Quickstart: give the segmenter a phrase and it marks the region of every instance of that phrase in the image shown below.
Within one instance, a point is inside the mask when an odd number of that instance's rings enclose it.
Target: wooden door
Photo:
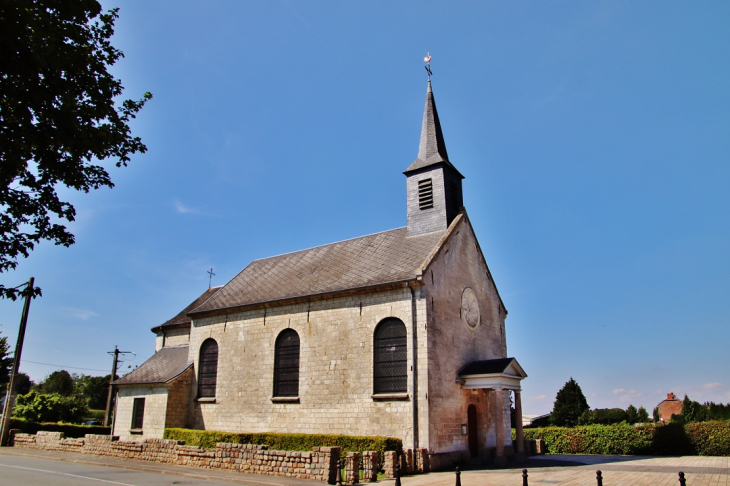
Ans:
[[[469,450],[472,458],[478,457],[479,447],[478,437],[477,414],[476,407],[473,405],[469,405],[468,410],[467,424],[468,432],[468,440]]]

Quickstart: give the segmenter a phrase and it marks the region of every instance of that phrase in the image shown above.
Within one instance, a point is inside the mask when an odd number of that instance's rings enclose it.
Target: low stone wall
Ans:
[[[205,449],[195,446],[186,446],[183,441],[156,439],[146,439],[140,442],[132,441],[120,441],[110,436],[88,434],[83,438],[73,439],[65,438],[61,432],[39,432],[35,435],[18,433],[13,434],[13,447],[56,451],[73,452],[188,466],[202,468],[223,469],[247,473],[282,476],[317,480],[334,484],[336,479],[337,465],[340,458],[340,447],[314,447],[311,452],[281,451],[268,450],[268,446],[218,443],[214,449]]]

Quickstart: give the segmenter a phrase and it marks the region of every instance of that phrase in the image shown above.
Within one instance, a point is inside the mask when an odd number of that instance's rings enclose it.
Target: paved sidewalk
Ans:
[[[688,486],[730,486],[730,457],[703,457],[695,456],[673,457],[565,455],[532,456],[525,465],[501,469],[468,469],[462,472],[460,477],[462,486],[522,486],[522,468],[528,469],[528,485],[533,486],[557,485],[562,486],[596,486],[596,470],[602,470],[603,486],[679,486],[678,472],[683,470]],[[407,477],[403,479],[403,486],[455,486],[455,472],[441,472],[420,476]]]

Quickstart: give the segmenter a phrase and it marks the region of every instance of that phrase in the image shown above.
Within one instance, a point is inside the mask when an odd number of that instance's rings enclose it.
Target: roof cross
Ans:
[[[429,82],[432,75],[432,72],[430,66],[430,62],[432,58],[429,52],[427,52],[427,56],[425,57],[424,58],[424,62],[428,63],[426,64],[428,65],[424,66],[428,74],[428,76]]]
[[[209,288],[211,288],[212,280],[212,276],[216,275],[217,274],[213,273],[213,269],[212,266],[210,270],[205,273],[208,273],[209,275]]]

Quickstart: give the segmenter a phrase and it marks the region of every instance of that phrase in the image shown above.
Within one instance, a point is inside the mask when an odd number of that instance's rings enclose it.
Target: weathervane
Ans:
[[[430,66],[430,62],[432,58],[429,52],[427,52],[427,56],[425,57],[424,58],[424,62],[428,63],[426,64],[428,65],[424,66],[428,74],[428,78],[430,82],[430,80],[432,75],[432,72]]]
[[[212,280],[212,276],[216,275],[213,272],[213,268],[211,267],[210,271],[205,272],[208,273],[209,273],[209,288],[211,288]]]

